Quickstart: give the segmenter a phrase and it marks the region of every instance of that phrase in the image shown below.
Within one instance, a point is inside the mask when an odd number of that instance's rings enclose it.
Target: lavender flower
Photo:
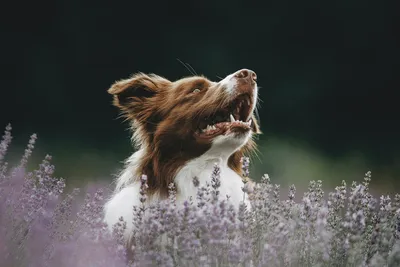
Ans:
[[[0,143],[0,164],[1,164],[4,158],[7,151],[8,147],[11,142],[12,139],[11,132],[12,129],[11,124],[8,124],[5,129],[5,130],[4,134]]]
[[[213,201],[214,202],[216,202],[218,200],[219,194],[219,190],[218,190],[221,184],[220,177],[220,167],[217,165],[219,164],[215,164],[213,168],[213,171],[211,175],[211,185],[213,189],[212,191]]]
[[[194,177],[193,178],[193,185],[196,187],[198,187],[200,183],[199,180],[200,179],[196,176]]]
[[[29,142],[26,149],[25,148],[25,152],[22,158],[20,163],[20,167],[25,167],[26,163],[27,165],[28,160],[32,153],[33,148],[34,150],[34,146],[35,144],[37,139],[37,135],[36,134],[32,134],[30,138]]]
[[[367,172],[362,183],[353,182],[349,189],[344,181],[325,199],[321,181],[311,181],[300,203],[295,202],[296,187],[290,186],[287,200],[280,200],[280,185],[272,184],[268,175],[264,175],[259,183],[252,187],[251,211],[242,203],[237,211],[225,197],[219,195],[220,179],[220,168],[216,165],[213,170],[210,183],[200,185],[198,177],[193,177],[193,184],[198,189],[196,200],[190,199],[181,205],[177,202],[175,185],[170,183],[168,200],[147,206],[147,176],[141,175],[140,207],[132,207],[134,228],[131,242],[126,242],[124,238],[128,223],[122,218],[110,228],[103,223],[102,210],[109,191],[103,187],[84,190],[75,189],[67,193],[64,179],[54,177],[54,169],[50,156],[46,156],[35,171],[25,170],[37,137],[33,135],[19,165],[9,171],[4,158],[11,140],[11,126],[7,127],[0,145],[0,261],[3,266],[109,266],[113,267],[140,266],[377,266],[400,266],[400,195],[386,196],[377,199],[368,191],[371,184],[371,173]],[[248,177],[249,158],[244,158],[242,162],[244,177]],[[249,193],[248,188],[244,184],[244,193]],[[86,197],[81,196],[86,190]]]
[[[242,157],[241,160],[242,164],[243,176],[247,178],[249,177],[249,170],[250,162],[249,157]]]
[[[143,174],[140,181],[141,181],[140,194],[140,201],[142,204],[146,202],[147,197],[146,194],[148,187],[147,180],[147,176]]]

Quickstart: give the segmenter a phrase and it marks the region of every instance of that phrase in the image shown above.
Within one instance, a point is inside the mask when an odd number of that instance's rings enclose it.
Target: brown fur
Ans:
[[[168,187],[178,170],[188,161],[201,155],[211,147],[211,142],[201,139],[197,139],[194,134],[201,119],[215,112],[226,104],[230,99],[220,85],[201,76],[189,77],[173,82],[154,74],[147,75],[139,72],[128,79],[115,82],[108,92],[114,96],[113,104],[121,109],[123,116],[132,123],[134,134],[134,141],[138,147],[144,148],[147,152],[141,162],[140,167],[135,175],[137,176],[143,173],[147,175],[150,194],[158,192],[163,196],[168,195]],[[241,165],[240,160],[243,155],[255,149],[255,144],[251,139],[241,150],[234,153],[229,160],[229,167],[241,175]],[[256,119],[253,114],[253,133],[260,133]]]

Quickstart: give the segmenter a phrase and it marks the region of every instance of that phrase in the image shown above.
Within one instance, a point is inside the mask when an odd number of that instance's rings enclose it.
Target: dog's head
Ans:
[[[240,171],[240,158],[244,149],[252,147],[252,135],[260,132],[254,113],[258,98],[257,75],[252,71],[245,68],[229,75],[219,82],[213,82],[202,76],[187,77],[173,82],[153,74],[148,75],[141,73],[133,75],[131,78],[115,82],[108,92],[114,96],[114,105],[120,108],[125,118],[132,122],[134,133],[134,140],[140,148],[145,148],[150,157],[157,157],[157,160],[149,160],[151,166],[143,166],[144,171],[151,167],[155,173],[162,170],[162,162],[174,165],[176,170],[190,159],[196,158],[206,153],[212,157],[213,155],[229,159],[229,164],[235,171]]]

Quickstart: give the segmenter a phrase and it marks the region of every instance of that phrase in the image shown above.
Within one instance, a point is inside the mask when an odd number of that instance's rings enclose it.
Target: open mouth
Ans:
[[[218,110],[211,115],[203,118],[200,122],[196,131],[196,135],[200,137],[207,138],[211,138],[220,135],[224,134],[225,135],[234,132],[241,133],[245,133],[251,130],[253,122],[251,118],[252,102],[251,98],[248,94],[240,95],[232,101],[225,107]]]

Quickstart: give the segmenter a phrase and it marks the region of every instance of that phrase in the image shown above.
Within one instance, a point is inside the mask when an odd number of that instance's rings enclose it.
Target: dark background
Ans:
[[[38,133],[39,137],[32,164],[36,164],[47,153],[52,154],[59,174],[72,181],[92,179],[110,179],[122,160],[132,152],[129,140],[128,125],[117,118],[118,112],[111,104],[111,97],[105,92],[115,80],[127,77],[136,71],[153,72],[172,80],[191,74],[176,58],[190,64],[197,72],[215,80],[241,68],[248,68],[257,72],[262,102],[260,112],[263,134],[258,142],[260,146],[259,160],[254,159],[255,176],[267,172],[284,184],[313,179],[340,181],[344,179],[362,179],[363,173],[372,169],[376,186],[389,190],[400,184],[397,179],[400,173],[399,78],[399,5],[385,1],[340,0],[336,1],[162,1],[130,1],[124,2],[71,0],[67,1],[52,1],[10,2],[2,4],[0,126],[12,122],[15,143],[10,152],[10,161],[20,158],[30,133]]]

